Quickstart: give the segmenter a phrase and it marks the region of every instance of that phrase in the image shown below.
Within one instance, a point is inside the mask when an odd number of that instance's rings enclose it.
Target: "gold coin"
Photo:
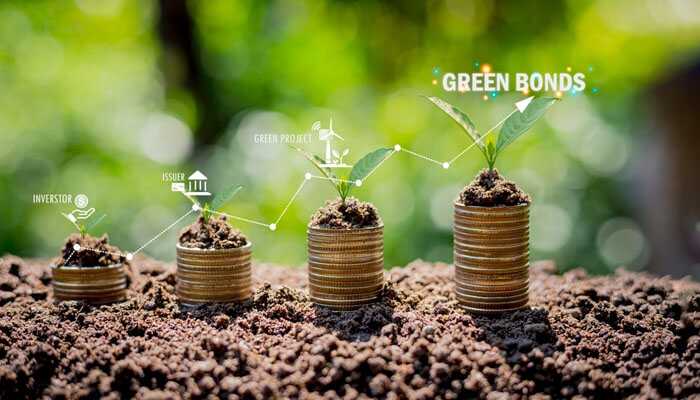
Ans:
[[[379,296],[373,298],[369,298],[365,300],[351,302],[347,301],[329,301],[321,299],[315,298],[311,295],[311,300],[317,305],[331,310],[338,311],[345,311],[356,310],[366,305],[374,303],[379,300]]]
[[[458,297],[467,301],[480,302],[508,302],[520,300],[529,296],[528,288],[509,291],[476,292],[457,287],[455,291]]]
[[[461,304],[476,308],[497,309],[506,309],[520,306],[527,303],[529,301],[529,297],[527,296],[507,301],[486,301],[482,300],[478,301],[471,300],[457,293],[457,299]]]
[[[498,279],[503,280],[517,280],[529,277],[529,267],[524,267],[513,269],[507,269],[501,270],[493,268],[472,268],[456,265],[455,268],[455,275],[468,278],[492,280]]]
[[[456,264],[455,267],[455,276],[473,277],[477,279],[487,279],[516,280],[529,277],[529,266],[523,266],[515,268],[501,268],[503,269],[488,267],[489,268],[477,267],[472,267]]]
[[[494,314],[498,314],[506,312],[511,312],[528,308],[528,303],[510,308],[493,309],[485,308],[472,307],[467,305],[461,304],[460,305],[461,308],[468,312],[476,314],[489,315]]]
[[[511,296],[527,294],[529,289],[528,285],[520,286],[508,286],[488,287],[482,286],[478,287],[472,286],[466,286],[457,284],[455,290],[459,293],[472,296],[492,297],[507,296]]]
[[[496,282],[480,281],[469,280],[455,279],[455,285],[460,288],[473,291],[486,291],[490,292],[520,290],[529,288],[529,280]]]
[[[311,269],[315,269],[319,271],[329,271],[335,274],[360,274],[378,271],[379,270],[383,270],[383,258],[375,261],[354,264],[346,263],[335,260],[328,260],[325,262],[319,262],[312,260],[308,260],[308,267]]]
[[[353,302],[362,301],[367,299],[374,298],[382,291],[382,287],[380,286],[375,289],[371,291],[362,291],[346,293],[338,294],[340,293],[330,293],[320,292],[316,290],[317,289],[313,287],[309,287],[311,296],[318,299],[330,302]]]
[[[310,278],[325,279],[351,279],[366,280],[379,277],[383,277],[384,271],[382,265],[377,264],[377,265],[365,267],[360,269],[346,269],[330,267],[323,267],[312,265],[308,266],[307,271]]]
[[[358,279],[353,277],[347,278],[321,278],[309,276],[309,284],[312,285],[322,286],[341,287],[363,287],[384,282],[383,274],[379,274],[373,277],[364,279]]]
[[[382,281],[376,284],[360,288],[354,288],[350,287],[346,288],[340,287],[325,286],[309,285],[309,291],[311,293],[317,294],[321,297],[329,296],[358,297],[367,297],[381,291],[384,285]]]
[[[375,298],[364,301],[359,302],[347,303],[333,303],[325,302],[319,299],[311,298],[312,302],[320,306],[334,310],[339,311],[346,311],[359,309],[363,306],[378,302],[378,298]]]

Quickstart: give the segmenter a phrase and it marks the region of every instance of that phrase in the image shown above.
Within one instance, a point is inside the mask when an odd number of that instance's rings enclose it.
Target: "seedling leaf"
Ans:
[[[213,211],[217,211],[224,204],[229,201],[242,189],[242,185],[232,185],[216,195],[209,206],[209,210]]]
[[[344,191],[342,187],[337,182],[337,178],[330,169],[326,169],[320,165],[325,162],[323,159],[316,155],[314,155],[298,147],[289,144],[289,147],[299,152],[308,160],[331,182],[338,193],[344,200]]]
[[[558,99],[553,97],[540,97],[533,100],[523,112],[514,112],[511,116],[507,118],[500,130],[496,146],[496,153],[500,153],[503,149],[532,127],[536,121],[540,118],[551,105],[555,103]]]
[[[349,180],[352,184],[358,180],[362,180],[378,166],[387,156],[387,155],[394,150],[390,148],[380,148],[371,152],[366,155],[356,163],[354,165],[350,173]]]
[[[201,215],[205,222],[208,222],[210,219],[212,214],[210,206],[208,202],[205,202],[201,207],[200,211]]]
[[[493,138],[492,140],[490,137],[486,146],[486,156],[488,165],[490,170],[492,170],[495,164],[495,163],[498,153],[494,144]]]
[[[469,117],[463,112],[456,107],[445,101],[437,97],[432,96],[426,98],[430,101],[453,119],[468,135],[482,150],[484,145],[478,132],[475,126]]]
[[[330,178],[329,171],[321,166],[321,163],[326,162],[318,156],[310,153],[298,147],[292,145],[288,145],[293,149],[299,152],[317,168],[322,174],[328,178]]]

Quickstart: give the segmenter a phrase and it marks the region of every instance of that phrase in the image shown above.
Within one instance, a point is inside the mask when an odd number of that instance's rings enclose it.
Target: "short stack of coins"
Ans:
[[[177,254],[176,293],[182,303],[186,305],[194,305],[212,303],[242,302],[252,296],[252,270],[251,266],[252,250],[252,245],[249,241],[245,246],[237,248],[219,249],[204,249],[184,247],[178,244],[176,250]]]
[[[52,275],[54,295],[54,299],[58,301],[83,301],[87,303],[97,305],[117,302],[125,300],[127,283],[125,271],[123,263],[109,266],[88,267],[68,266],[52,266]]]
[[[479,314],[490,314],[516,310],[527,307],[529,299],[529,204],[513,206],[487,207],[469,206],[456,202],[454,217],[454,253],[456,296],[461,306],[468,311]]]
[[[383,254],[383,225],[375,227],[352,229],[337,229],[308,226],[308,267],[309,289],[311,300],[318,305],[338,311],[352,310],[376,301],[380,298],[384,285]]]

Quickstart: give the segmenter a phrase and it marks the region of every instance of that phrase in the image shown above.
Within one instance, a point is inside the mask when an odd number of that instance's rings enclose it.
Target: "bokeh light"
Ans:
[[[2,193],[0,236],[2,251],[28,256],[53,256],[71,229],[55,206],[30,204],[31,194],[47,192],[87,193],[97,209],[109,215],[96,233],[108,232],[117,246],[133,251],[188,209],[187,200],[161,181],[163,171],[206,171],[214,192],[236,182],[246,187],[224,210],[255,220],[273,223],[312,165],[283,144],[254,143],[258,134],[309,134],[313,122],[333,120],[351,162],[373,149],[397,144],[445,162],[470,143],[464,133],[420,96],[439,95],[467,112],[482,133],[514,109],[512,104],[525,96],[557,93],[447,93],[442,90],[441,74],[452,71],[586,72],[588,86],[582,91],[561,93],[562,98],[532,130],[507,149],[497,163],[498,170],[532,194],[531,258],[554,258],[563,269],[582,265],[596,273],[623,264],[641,268],[649,259],[651,238],[637,219],[637,206],[626,185],[645,134],[647,111],[642,104],[651,86],[698,56],[700,45],[700,21],[697,1],[567,2],[547,10],[488,2],[439,1],[401,12],[380,3],[313,1],[263,3],[225,0],[185,3],[191,26],[161,23],[164,2],[120,0],[57,2],[8,0],[0,5],[0,189]],[[475,148],[445,168],[398,152],[353,194],[378,206],[386,224],[386,265],[402,265],[416,258],[451,261],[452,200],[485,164]],[[241,222],[236,224],[256,243],[254,256],[265,261],[301,265],[305,259],[305,227],[311,213],[335,194],[328,183],[311,180],[274,230]],[[148,247],[146,253],[169,261],[174,258],[174,230]],[[317,142],[302,146],[319,154]]]

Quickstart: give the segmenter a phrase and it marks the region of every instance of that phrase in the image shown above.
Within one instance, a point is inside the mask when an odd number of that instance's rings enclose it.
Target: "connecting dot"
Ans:
[[[81,250],[81,246],[80,245],[76,243],[76,244],[73,245],[73,250],[75,251],[79,251]]]
[[[269,229],[272,231],[275,231],[277,227],[277,225],[273,223],[269,225]]]
[[[360,187],[362,184],[362,180],[358,180],[360,179],[357,180],[353,183],[355,183],[355,186]]]
[[[200,210],[201,208],[199,204],[193,204],[192,208],[193,212],[194,210],[195,212]]]
[[[397,143],[394,147],[394,151],[398,152],[401,151],[401,146],[398,144]]]
[[[448,169],[450,165],[449,162],[444,162],[443,161],[442,166],[444,169]]]
[[[132,253],[127,253],[126,255],[126,259],[129,261],[133,260],[133,256],[134,257]]]
[[[312,177],[312,175],[311,174],[307,172],[308,173],[305,173],[304,177],[306,180],[310,180]]]

